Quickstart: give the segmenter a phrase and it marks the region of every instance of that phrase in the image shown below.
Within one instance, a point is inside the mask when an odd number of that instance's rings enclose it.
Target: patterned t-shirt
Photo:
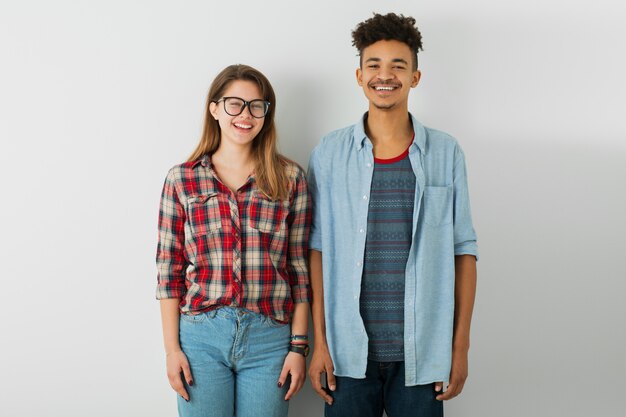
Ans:
[[[409,160],[407,151],[395,158],[383,160],[375,158],[375,163],[370,195],[364,265],[361,288],[360,309],[369,340],[368,359],[381,362],[404,361],[404,316],[405,270],[411,243],[412,222],[416,179]]]

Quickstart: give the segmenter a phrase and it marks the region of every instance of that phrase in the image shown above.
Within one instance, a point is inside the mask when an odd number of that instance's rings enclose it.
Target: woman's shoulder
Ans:
[[[281,162],[284,168],[286,177],[291,181],[295,181],[305,179],[305,172],[303,168],[296,162],[286,157],[281,156]]]
[[[201,159],[193,161],[188,161],[175,165],[168,170],[167,177],[168,180],[177,182],[189,177],[189,175],[193,172],[195,168],[203,163]]]

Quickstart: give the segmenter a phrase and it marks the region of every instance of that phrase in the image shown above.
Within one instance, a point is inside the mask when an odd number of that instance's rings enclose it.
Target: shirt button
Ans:
[[[361,266],[362,264],[360,261],[356,263],[357,266]]]
[[[363,198],[363,200],[367,200],[368,199],[367,195],[364,195]]]
[[[367,167],[371,167],[372,165],[372,164],[368,162],[367,165]]]
[[[360,233],[364,233],[364,229],[360,229],[359,231]]]
[[[354,299],[356,300],[358,298],[355,294]]]

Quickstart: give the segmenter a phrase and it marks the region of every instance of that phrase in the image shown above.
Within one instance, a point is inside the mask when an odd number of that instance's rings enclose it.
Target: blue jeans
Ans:
[[[346,377],[336,377],[336,390],[331,393],[334,400],[332,405],[325,405],[325,417],[381,417],[385,411],[388,417],[443,417],[443,403],[435,399],[436,395],[433,384],[405,387],[405,379],[404,362],[377,362],[368,360],[365,379],[357,379]]]
[[[284,400],[288,386],[276,387],[290,343],[290,325],[276,322],[268,317],[239,308],[223,307],[216,310],[194,316],[182,314],[180,320],[180,344],[190,364],[194,385],[186,387],[190,396],[189,403],[178,395],[178,412],[181,417],[251,417],[266,416],[287,417],[288,402]]]

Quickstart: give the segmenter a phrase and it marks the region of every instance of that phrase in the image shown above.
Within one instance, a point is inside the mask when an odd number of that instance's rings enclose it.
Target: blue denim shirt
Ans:
[[[450,372],[454,309],[455,255],[469,254],[477,256],[476,236],[471,219],[464,155],[456,140],[445,133],[425,127],[411,116],[415,137],[409,149],[409,158],[416,178],[411,247],[406,267],[404,337],[406,386],[448,381]],[[365,132],[363,118],[358,124],[327,134],[311,155],[308,176],[313,202],[313,221],[310,238],[310,248],[323,252],[323,282],[327,341],[337,376],[364,378],[367,364],[368,339],[359,310],[359,302],[367,228],[368,207],[374,165],[373,146]]]

